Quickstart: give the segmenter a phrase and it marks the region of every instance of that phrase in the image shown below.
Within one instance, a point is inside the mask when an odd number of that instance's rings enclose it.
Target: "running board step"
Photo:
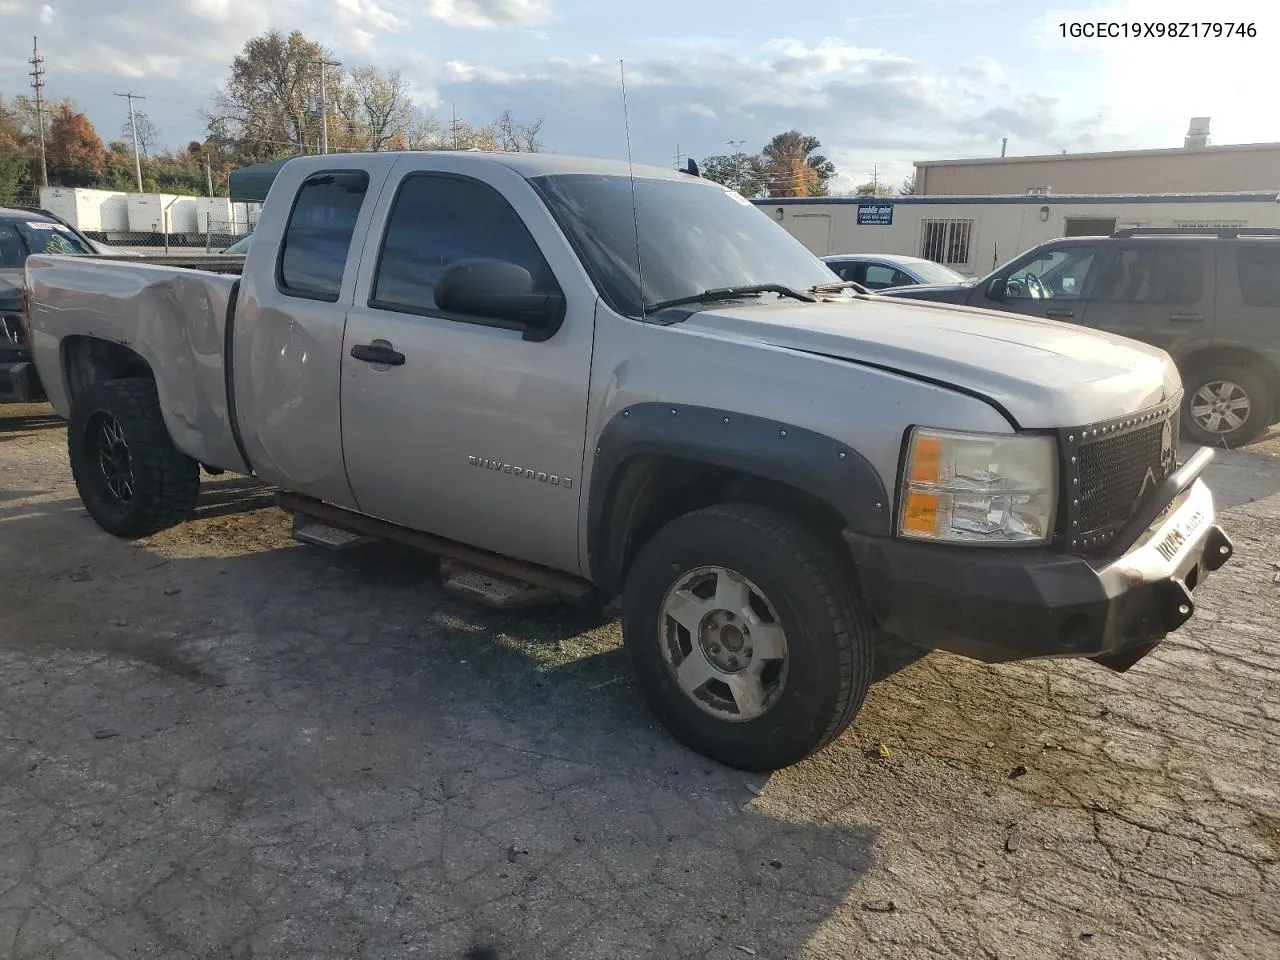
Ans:
[[[342,550],[365,543],[371,542],[374,538],[330,525],[302,513],[294,513],[292,537],[300,542],[333,550]]]
[[[517,609],[552,602],[555,598],[549,591],[523,582],[512,580],[463,565],[452,561],[442,560],[440,570],[444,589],[464,600],[474,601],[499,610]]]
[[[581,578],[547,568],[491,553],[481,549],[397,525],[298,494],[279,490],[275,495],[276,505],[295,516],[295,537],[302,539],[318,524],[335,532],[323,536],[322,545],[339,550],[367,540],[391,540],[425,551],[453,564],[452,570],[466,569],[488,583],[482,585],[473,577],[463,577],[456,586],[470,597],[512,605],[533,602],[533,595],[527,592],[536,589],[579,606],[591,606],[601,600],[593,584]],[[446,574],[446,582],[454,576]]]

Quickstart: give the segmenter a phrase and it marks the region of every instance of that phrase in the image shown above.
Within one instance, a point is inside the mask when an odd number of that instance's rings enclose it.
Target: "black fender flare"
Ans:
[[[711,408],[681,404],[649,402],[632,405],[616,413],[601,432],[595,448],[588,501],[588,562],[594,582],[619,589],[622,531],[630,520],[618,516],[619,502],[630,499],[619,489],[626,477],[628,463],[638,457],[665,456],[729,470],[792,487],[821,501],[842,518],[848,530],[870,536],[891,536],[893,510],[886,487],[873,465],[850,446],[820,433],[770,419]]]

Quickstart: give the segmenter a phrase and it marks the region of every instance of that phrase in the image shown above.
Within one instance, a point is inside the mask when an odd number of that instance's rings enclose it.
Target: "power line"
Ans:
[[[39,54],[38,45],[38,37],[33,37],[33,55],[30,61],[33,69],[30,73],[34,94],[37,125],[39,136],[41,175],[42,186],[48,187],[47,161],[46,152],[44,118],[43,114],[44,58]]]
[[[144,192],[140,161],[140,155],[136,119],[133,104],[134,99],[146,99],[145,96],[135,94],[131,92],[117,93],[113,95],[128,99],[130,127],[133,143],[136,179],[139,193]]]

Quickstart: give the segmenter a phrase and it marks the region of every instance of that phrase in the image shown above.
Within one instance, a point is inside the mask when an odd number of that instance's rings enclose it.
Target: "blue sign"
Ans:
[[[894,205],[889,203],[860,203],[857,208],[857,225],[892,225]]]

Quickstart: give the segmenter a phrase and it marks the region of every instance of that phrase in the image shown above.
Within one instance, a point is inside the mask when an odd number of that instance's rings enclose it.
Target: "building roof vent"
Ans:
[[[1190,148],[1195,147],[1205,147],[1210,145],[1210,117],[1193,117],[1190,122],[1189,128],[1184,141],[1184,147]]]

